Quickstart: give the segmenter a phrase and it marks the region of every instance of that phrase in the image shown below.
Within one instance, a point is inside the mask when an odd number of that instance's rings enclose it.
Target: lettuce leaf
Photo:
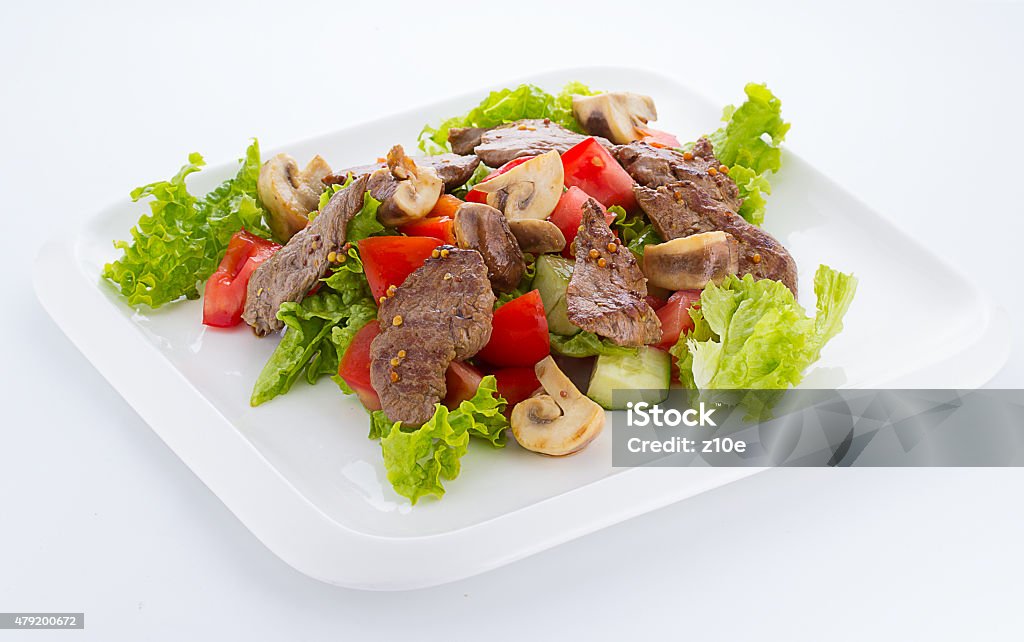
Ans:
[[[548,118],[560,125],[577,132],[582,131],[572,112],[572,95],[592,95],[596,93],[580,82],[570,82],[555,96],[534,85],[525,84],[492,92],[466,115],[449,118],[436,127],[424,126],[418,138],[420,149],[426,153],[435,154],[450,151],[448,144],[448,131],[454,127],[491,127],[518,120]]]
[[[296,380],[305,372],[308,383],[315,383],[322,375],[336,375],[342,350],[340,342],[332,341],[334,329],[342,328],[360,328],[376,316],[376,308],[369,297],[351,301],[351,293],[341,293],[325,289],[299,303],[287,302],[282,304],[277,316],[287,326],[284,335],[256,380],[250,402],[252,406],[257,406],[289,391]]]
[[[209,277],[217,267],[232,235],[243,228],[267,239],[271,234],[264,222],[264,211],[258,200],[257,191],[260,157],[258,142],[254,139],[248,148],[235,177],[226,181],[201,199],[189,194],[185,178],[203,168],[205,162],[199,153],[191,153],[187,162],[171,180],[156,182],[137,188],[130,193],[134,201],[150,197],[150,213],[141,217],[131,231],[132,241],[115,241],[113,245],[124,252],[120,258],[104,266],[101,276],[117,286],[129,305],[156,308],[181,298],[195,299],[199,297],[198,285]]]
[[[638,348],[617,345],[591,332],[582,331],[570,337],[550,333],[550,343],[552,352],[561,356],[581,358],[586,357],[605,355],[638,355]]]
[[[702,293],[699,309],[691,309],[690,313],[695,322],[695,329],[683,337],[669,352],[678,359],[683,382],[701,390],[722,389],[785,389],[800,382],[806,369],[817,360],[824,345],[842,329],[842,320],[856,292],[857,278],[822,265],[816,273],[814,281],[817,299],[816,316],[811,319],[795,299],[791,291],[780,282],[764,279],[755,281],[749,274],[740,279],[731,275],[719,286],[710,283]]]
[[[356,332],[376,317],[377,310],[372,298],[357,248],[349,247],[347,260],[336,267],[333,273],[322,281],[321,290],[299,303],[287,302],[281,305],[277,315],[286,325],[285,334],[256,380],[250,402],[253,407],[288,392],[303,372],[308,383],[315,384],[322,376],[331,376],[345,393],[352,392],[337,375],[340,360]]]
[[[662,241],[652,226],[642,214],[630,216],[621,206],[612,206],[607,210],[615,215],[615,220],[611,223],[611,228],[619,233],[619,237],[626,245],[638,260],[643,257],[644,249],[648,244],[656,244]]]
[[[367,190],[364,194],[363,206],[348,224],[346,235],[347,242],[354,243],[374,235],[380,235],[388,231],[386,227],[378,221],[377,214],[381,202],[372,196]],[[351,172],[344,183],[331,185],[321,194],[317,210],[310,213],[308,220],[312,221],[326,205],[332,196],[346,188],[356,179]]]
[[[440,498],[446,493],[442,482],[454,480],[461,471],[461,457],[467,452],[470,436],[482,438],[497,448],[505,445],[505,431],[510,426],[503,412],[507,403],[497,392],[495,376],[487,375],[481,382],[474,398],[462,402],[457,409],[450,411],[441,404],[436,404],[434,416],[419,428],[405,429],[400,422],[390,422],[382,411],[375,411],[371,417],[370,438],[379,437],[388,479],[395,491],[409,499],[414,504],[423,496],[432,495]]]
[[[779,170],[781,166],[781,145],[790,127],[781,117],[781,101],[763,84],[749,83],[744,88],[748,100],[738,107],[728,106],[723,111],[724,126],[708,136],[719,161],[730,168],[730,175],[736,182],[744,202],[738,213],[750,222],[759,225],[763,222],[766,202],[765,195],[770,194],[770,184],[767,179],[770,174]]]

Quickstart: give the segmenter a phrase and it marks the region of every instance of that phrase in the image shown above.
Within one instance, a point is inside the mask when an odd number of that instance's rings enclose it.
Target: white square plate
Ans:
[[[35,274],[36,290],[43,305],[82,352],[166,442],[261,541],[299,571],[336,585],[372,589],[405,589],[439,584],[475,574],[753,473],[752,469],[612,469],[608,431],[584,452],[564,460],[539,457],[511,445],[505,449],[473,448],[443,501],[425,500],[414,508],[392,491],[386,480],[378,444],[367,439],[368,418],[355,399],[342,396],[330,381],[311,388],[301,380],[289,394],[255,409],[247,405],[253,382],[277,342],[271,338],[256,340],[245,326],[224,332],[201,325],[201,302],[181,302],[154,312],[135,312],[99,276],[103,264],[117,256],[110,240],[124,238],[147,205],[124,200],[97,213],[74,235],[50,241],[39,254]],[[766,227],[788,247],[800,266],[803,304],[813,310],[812,276],[819,262],[857,274],[861,284],[842,333],[831,343],[805,384],[812,387],[861,386],[975,387],[985,382],[1007,358],[1008,332],[1005,318],[954,270],[788,151],[781,173],[774,177]],[[552,91],[577,78],[597,88],[627,90],[651,95],[659,107],[658,127],[690,139],[716,128],[722,108],[672,79],[645,71],[613,68],[585,68],[550,73],[526,79]],[[411,149],[421,126],[466,111],[484,95],[484,90],[285,147],[302,161],[319,152],[336,168],[365,163],[399,141]],[[189,183],[193,193],[203,193],[236,172],[233,162],[204,170]],[[154,173],[170,175],[176,167]]]

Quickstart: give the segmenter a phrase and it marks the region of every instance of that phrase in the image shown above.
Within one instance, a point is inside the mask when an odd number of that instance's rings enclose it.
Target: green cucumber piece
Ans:
[[[536,264],[536,272],[532,287],[538,290],[542,299],[546,313],[549,331],[560,335],[571,336],[579,332],[580,328],[569,321],[567,314],[566,291],[573,272],[574,262],[556,255],[545,254],[538,257]]]
[[[626,403],[645,401],[651,404],[663,402],[668,396],[671,378],[671,359],[667,352],[649,347],[640,347],[637,354],[602,355],[597,358],[586,395],[605,408],[611,410],[626,409]],[[624,391],[615,396],[614,403],[612,394],[614,390]]]

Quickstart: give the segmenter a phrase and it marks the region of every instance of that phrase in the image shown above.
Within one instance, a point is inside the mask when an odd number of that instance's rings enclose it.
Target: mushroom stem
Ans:
[[[739,244],[731,234],[720,231],[713,231],[680,238],[656,245],[650,245],[645,248],[642,266],[645,275],[651,284],[671,290],[702,289],[711,281],[719,285],[726,276],[737,273],[739,266]]]
[[[547,220],[531,219],[521,219],[509,221],[508,225],[522,252],[536,254],[559,252],[565,247],[566,239],[560,229],[553,223]]]

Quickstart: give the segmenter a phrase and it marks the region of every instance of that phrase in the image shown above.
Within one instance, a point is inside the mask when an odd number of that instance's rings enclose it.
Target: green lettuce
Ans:
[[[371,236],[380,235],[388,231],[386,227],[378,221],[377,214],[381,202],[374,198],[367,190],[363,196],[363,206],[348,224],[346,236],[347,242],[355,243]],[[354,181],[354,176],[351,173],[343,184],[335,184],[330,186],[321,194],[317,210],[310,213],[308,220],[312,221],[326,205],[332,196],[346,188]]]
[[[460,472],[462,456],[467,452],[470,436],[486,440],[494,447],[503,447],[505,443],[505,431],[510,426],[503,412],[508,402],[497,393],[495,376],[489,375],[482,380],[474,397],[461,403],[459,407],[450,411],[441,404],[436,404],[434,416],[419,428],[405,429],[400,422],[390,422],[382,411],[375,411],[371,417],[371,438],[380,438],[383,457],[388,479],[395,491],[415,503],[423,496],[432,495],[441,498],[446,491],[442,482],[454,480]]]
[[[572,112],[572,95],[592,95],[596,93],[580,82],[570,82],[558,94],[553,95],[533,85],[527,84],[492,92],[478,105],[464,115],[450,118],[435,127],[425,126],[419,136],[419,146],[422,151],[433,154],[449,151],[448,132],[453,127],[480,127],[487,128],[522,119],[535,119],[548,118],[557,124],[577,132],[582,131]]]
[[[552,352],[561,356],[581,358],[604,355],[608,356],[617,355],[638,355],[638,349],[634,347],[619,346],[591,332],[582,331],[570,337],[550,333],[550,343]]]
[[[289,391],[296,380],[305,372],[307,381],[312,384],[324,375],[335,375],[346,344],[342,337],[335,337],[335,330],[354,332],[376,317],[376,308],[368,295],[352,300],[352,292],[340,293],[326,288],[316,294],[305,298],[301,303],[287,302],[282,304],[277,316],[287,326],[284,335],[256,380],[250,402],[252,406],[257,406]]]
[[[749,274],[740,279],[731,275],[719,286],[710,283],[702,293],[699,308],[691,308],[690,313],[695,323],[694,330],[682,337],[670,351],[678,360],[683,383],[701,390],[726,389],[785,389],[800,382],[806,369],[817,360],[824,345],[843,329],[842,320],[856,292],[857,278],[822,265],[815,274],[814,285],[817,301],[815,318],[809,317],[788,288],[780,282],[766,279],[754,280]]]
[[[621,206],[610,206],[607,211],[615,215],[615,219],[611,224],[611,228],[618,233],[620,239],[634,255],[638,259],[643,258],[644,248],[649,244],[656,244],[662,242],[653,227],[642,214],[630,215]]]
[[[738,107],[728,106],[723,111],[724,126],[708,136],[719,161],[730,168],[730,175],[734,180],[744,201],[738,213],[750,222],[759,225],[764,221],[765,195],[770,194],[769,175],[781,168],[781,145],[790,127],[781,117],[781,101],[763,84],[750,83],[745,86],[747,100]]]
[[[270,238],[270,232],[264,222],[264,211],[258,200],[257,191],[260,157],[258,142],[254,139],[248,148],[235,177],[226,181],[201,199],[189,194],[185,179],[206,164],[199,153],[191,153],[187,162],[171,180],[156,182],[137,188],[130,193],[134,201],[150,197],[150,213],[141,217],[131,231],[132,241],[115,241],[113,245],[124,252],[121,257],[103,267],[102,276],[117,286],[130,306],[145,305],[153,309],[181,298],[195,299],[199,297],[198,285],[211,275],[219,263],[232,236],[243,228],[264,238]]]
[[[341,358],[356,332],[376,317],[377,312],[356,246],[348,249],[346,260],[335,267],[334,272],[322,281],[321,290],[298,303],[288,302],[282,304],[276,316],[286,325],[285,334],[256,380],[250,402],[253,407],[288,392],[296,380],[304,373],[308,383],[315,384],[322,376],[330,376],[348,395],[352,392],[337,374]]]

